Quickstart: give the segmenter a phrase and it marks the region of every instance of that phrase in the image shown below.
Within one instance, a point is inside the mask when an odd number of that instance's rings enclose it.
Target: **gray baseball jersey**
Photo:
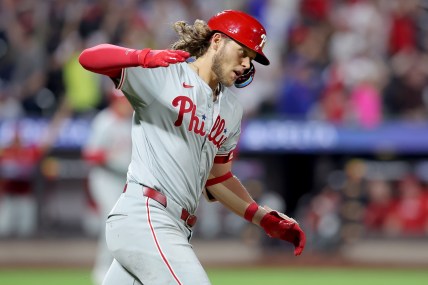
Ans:
[[[215,158],[223,157],[227,159],[231,155],[237,144],[241,129],[240,127],[243,110],[234,93],[229,88],[223,88],[215,103],[212,99],[212,90],[187,63],[172,64],[166,68],[155,68],[151,69],[138,67],[123,69],[121,78],[117,85],[123,92],[135,109],[132,130],[132,157],[127,176],[128,182],[140,183],[144,185],[158,190],[190,212],[195,213],[201,193]]]
[[[123,69],[120,81],[116,86],[123,91],[134,108],[132,131],[132,156],[127,176],[128,186],[112,210],[106,223],[106,242],[115,259],[104,280],[104,285],[125,284],[210,284],[208,277],[189,243],[192,232],[180,216],[183,208],[194,214],[207,178],[215,160],[227,161],[237,144],[243,110],[234,94],[227,88],[223,89],[214,103],[211,88],[185,63],[171,65],[165,69],[161,67],[152,69],[139,67]],[[138,183],[157,190],[167,196],[167,203],[163,204],[143,196],[142,188]]]

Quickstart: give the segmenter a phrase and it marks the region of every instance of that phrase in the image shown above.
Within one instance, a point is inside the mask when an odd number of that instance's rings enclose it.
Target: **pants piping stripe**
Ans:
[[[151,221],[150,214],[149,203],[149,199],[146,200],[147,215],[148,221],[151,231],[152,235],[156,245],[157,249],[170,272],[178,284],[182,285],[182,284],[176,275],[160,247],[159,243],[157,238]]]

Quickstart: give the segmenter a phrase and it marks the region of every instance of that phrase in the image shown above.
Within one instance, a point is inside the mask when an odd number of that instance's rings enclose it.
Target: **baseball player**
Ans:
[[[180,21],[175,23],[174,27],[180,39],[173,44],[171,50],[132,49],[107,44],[103,44],[84,50],[79,59],[83,67],[91,71],[109,76],[128,99],[134,109],[132,132],[132,156],[127,175],[127,183],[121,196],[110,213],[106,223],[106,241],[115,258],[102,284],[210,284],[208,277],[195,254],[189,241],[192,235],[192,227],[197,220],[195,214],[201,192],[212,201],[216,200],[238,215],[253,223],[262,227],[269,236],[287,241],[295,245],[294,255],[300,255],[304,249],[306,237],[296,221],[282,214],[257,204],[231,171],[234,151],[240,134],[243,110],[230,86],[245,87],[253,80],[255,73],[254,61],[267,66],[269,61],[262,51],[266,41],[266,31],[256,19],[240,11],[226,10],[215,15],[206,22],[197,19],[193,25]],[[191,55],[195,61],[186,61]]]
[[[119,197],[122,191],[120,190],[125,182],[127,170],[131,156],[131,121],[133,109],[125,97],[120,90],[114,89],[109,96],[110,102],[108,107],[104,109],[96,115],[92,122],[91,129],[91,134],[86,144],[83,149],[83,156],[88,163],[92,166],[88,176],[88,184],[90,193],[96,204],[102,224],[99,234],[99,238],[97,254],[92,274],[94,284],[102,284],[103,279],[113,259],[107,247],[105,240],[105,221],[110,211]]]

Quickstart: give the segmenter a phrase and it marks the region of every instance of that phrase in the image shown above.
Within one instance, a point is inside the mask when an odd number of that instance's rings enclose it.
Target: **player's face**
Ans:
[[[250,67],[250,62],[256,57],[256,52],[251,50],[246,47],[239,44],[233,40],[228,39],[224,39],[224,42],[219,49],[217,53],[213,58],[213,65],[212,69],[213,73],[217,76],[219,82],[225,86],[230,87],[235,82],[238,77],[244,73],[244,71]]]

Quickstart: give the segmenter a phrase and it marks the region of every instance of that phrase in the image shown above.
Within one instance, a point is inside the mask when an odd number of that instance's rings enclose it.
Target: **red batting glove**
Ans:
[[[145,49],[141,51],[138,57],[139,62],[142,67],[147,68],[166,67],[172,64],[183,62],[191,55],[188,52],[180,50],[157,50]]]
[[[294,253],[296,257],[301,254],[305,246],[306,241],[306,237],[303,231],[296,222],[292,219],[288,220],[281,217],[279,213],[275,211],[271,211],[265,215],[260,222],[260,226],[264,229],[268,236],[274,238],[278,238],[289,242],[293,244],[295,248]]]

